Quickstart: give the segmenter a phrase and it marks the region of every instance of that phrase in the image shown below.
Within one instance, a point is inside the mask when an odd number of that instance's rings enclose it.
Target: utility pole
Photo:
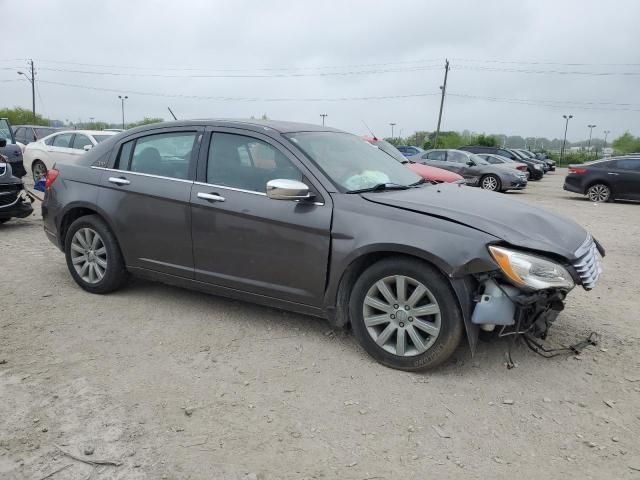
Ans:
[[[325,113],[319,115],[322,117],[322,125],[324,128],[325,124],[325,118],[329,115]]]
[[[608,147],[607,146],[607,139],[608,135],[610,132],[610,130],[604,130],[604,136],[605,134],[604,143],[604,148]]]
[[[389,124],[391,127],[391,137],[393,140],[394,136],[394,126],[397,124],[395,123],[391,123]]]
[[[587,126],[590,129],[588,145],[588,154],[590,157],[591,149],[590,151],[592,136],[592,131],[596,126],[595,124],[591,124]]]
[[[32,109],[33,123],[36,124],[36,118],[35,95],[35,69],[33,60],[31,59],[29,62],[30,72],[30,76],[24,72],[18,71],[18,75],[23,75],[31,83],[32,103]]]
[[[563,115],[563,118],[566,120],[565,129],[563,142],[561,150],[560,163],[561,164],[564,157],[565,148],[568,125],[569,119],[573,118],[573,115]]]
[[[434,140],[434,148],[438,148],[438,139],[440,131],[442,114],[443,110],[444,101],[446,93],[447,80],[449,68],[449,62],[447,58],[445,61],[445,69],[444,82],[442,86],[440,87],[441,91],[441,100],[437,128]]]
[[[118,97],[121,101],[122,120],[122,127],[123,131],[125,128],[125,124],[124,107],[124,102],[127,98],[128,100],[128,96],[121,96],[119,95]]]

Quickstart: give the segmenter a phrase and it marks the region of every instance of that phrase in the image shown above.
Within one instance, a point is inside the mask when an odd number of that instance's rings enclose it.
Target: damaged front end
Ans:
[[[482,330],[489,332],[499,329],[499,336],[522,336],[528,346],[538,353],[542,354],[556,351],[547,349],[534,339],[546,339],[550,327],[564,307],[564,301],[568,293],[579,283],[586,290],[591,290],[597,282],[602,271],[598,254],[604,257],[604,249],[588,234],[586,241],[575,251],[574,258],[563,261],[535,253],[503,246],[493,245],[489,246],[489,250],[500,270],[475,275],[478,287],[475,295],[471,322]],[[595,344],[592,335],[591,337],[581,344]],[[576,351],[575,347],[561,350]]]
[[[4,158],[0,156],[0,223],[4,222],[12,218],[25,218],[33,213],[33,208],[29,199],[26,194],[23,181],[18,178],[13,176],[10,164]]]

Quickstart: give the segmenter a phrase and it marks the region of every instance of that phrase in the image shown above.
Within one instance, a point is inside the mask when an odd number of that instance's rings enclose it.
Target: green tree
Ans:
[[[4,108],[0,109],[0,118],[7,118],[12,125],[22,125],[26,124],[31,125],[40,125],[49,126],[49,120],[36,113],[35,122],[31,110],[26,109],[19,107],[15,107],[13,108]]]
[[[157,123],[164,122],[164,118],[154,117],[144,117],[144,119],[136,122],[130,123],[126,126],[129,128],[133,128],[139,126]]]
[[[615,139],[612,144],[615,151],[624,154],[634,152],[640,152],[640,138],[634,136],[627,131],[621,136]]]
[[[481,146],[493,147],[497,147],[498,145],[498,141],[495,137],[490,135],[481,134],[476,137],[474,144],[475,143]]]

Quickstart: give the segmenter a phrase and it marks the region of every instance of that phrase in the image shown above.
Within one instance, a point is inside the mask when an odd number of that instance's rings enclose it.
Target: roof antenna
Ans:
[[[363,119],[362,122],[373,138],[373,139],[377,141],[379,139],[376,136],[368,126]]]
[[[170,107],[167,107],[174,120],[177,120],[177,118],[173,112]]]

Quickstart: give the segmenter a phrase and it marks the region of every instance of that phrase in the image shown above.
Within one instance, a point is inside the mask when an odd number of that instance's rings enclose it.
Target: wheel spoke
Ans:
[[[426,348],[426,347],[422,339],[418,333],[414,328],[414,327],[410,325],[407,329],[407,332],[411,340],[418,352],[423,352]]]
[[[377,310],[389,313],[394,310],[392,306],[385,303],[375,298],[370,296],[366,296],[364,303],[369,306]]]
[[[95,261],[96,265],[98,265],[104,269],[106,269],[107,265],[107,262],[101,258],[97,257],[96,256]]]
[[[384,314],[380,315],[376,315],[367,317],[365,317],[365,325],[368,327],[384,324],[390,322],[390,319],[388,314]]]
[[[411,310],[411,314],[416,317],[436,314],[440,312],[438,305],[432,303],[427,305],[421,306]]]
[[[96,273],[97,281],[101,280],[103,278],[104,274],[104,269],[102,269],[97,263],[93,265],[95,273]]]
[[[83,254],[72,259],[72,263],[75,265],[80,264],[78,263],[86,262],[87,260],[86,256]]]
[[[94,283],[95,281],[95,274],[94,265],[90,263],[89,265],[88,274],[89,281],[90,283]]]
[[[413,292],[409,298],[406,302],[412,309],[416,304],[424,295],[426,291],[426,287],[425,287],[421,284],[419,284]]]
[[[433,336],[437,336],[440,330],[439,328],[433,325],[428,322],[423,321],[419,319],[414,319],[413,326],[417,328],[426,333]]]
[[[394,326],[391,322],[386,328],[382,331],[376,340],[376,343],[381,346],[385,344],[396,329],[395,324]]]
[[[384,280],[379,280],[376,284],[376,286],[387,302],[387,303],[392,304],[396,303],[397,301],[393,294],[392,294]]]
[[[405,330],[401,328],[397,330],[396,349],[396,355],[405,355],[405,341],[406,337]]]
[[[88,249],[89,245],[86,241],[84,233],[81,229],[74,236],[74,238],[80,246],[84,249]]]
[[[399,303],[405,303],[406,299],[406,277],[402,276],[396,276],[395,279],[396,283],[397,297]]]
[[[86,228],[82,231],[84,231],[86,246],[87,244],[87,248],[91,248],[93,237],[94,236],[91,230]]]
[[[106,249],[104,246],[94,251],[95,255],[101,256],[106,255]]]
[[[80,246],[76,241],[75,241],[71,243],[71,249],[79,253],[84,254],[85,250],[85,249]]]
[[[93,236],[93,237],[91,245],[91,249],[95,251],[95,250],[97,246],[100,241],[100,237],[97,234]]]
[[[82,266],[80,270],[79,269],[78,273],[82,278],[86,274],[90,264],[87,262],[85,262]]]

